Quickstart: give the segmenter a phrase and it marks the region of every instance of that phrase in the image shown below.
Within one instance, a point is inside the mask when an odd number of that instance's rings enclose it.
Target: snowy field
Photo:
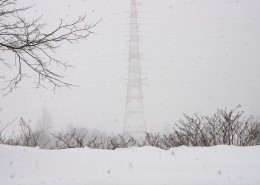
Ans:
[[[79,149],[49,150],[42,150],[38,148],[32,148],[13,146],[0,145],[0,184],[3,185],[69,185],[149,185],[207,185],[211,184],[224,185],[260,185],[260,146],[246,147],[223,146],[207,147],[177,147],[166,151],[156,148],[150,147],[134,148],[111,150],[101,150],[85,148]]]

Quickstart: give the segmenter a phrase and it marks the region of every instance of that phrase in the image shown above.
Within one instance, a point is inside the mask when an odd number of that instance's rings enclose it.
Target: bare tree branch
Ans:
[[[60,87],[69,87],[74,85],[63,80],[64,76],[59,74],[51,68],[55,63],[58,66],[64,67],[64,70],[72,66],[54,57],[56,51],[64,42],[73,43],[77,43],[79,41],[84,39],[94,32],[91,30],[97,25],[92,23],[88,24],[86,22],[86,16],[81,16],[75,21],[70,23],[66,23],[61,19],[57,27],[47,32],[46,23],[41,23],[41,17],[29,21],[19,15],[20,11],[25,11],[31,8],[31,6],[20,8],[13,8],[16,3],[16,0],[0,0],[0,52],[5,53],[10,52],[16,57],[15,63],[7,62],[4,58],[0,58],[0,61],[6,66],[17,70],[16,74],[11,80],[6,81],[7,85],[1,89],[6,90],[8,95],[13,90],[26,75],[23,70],[25,66],[29,67],[32,71],[38,75],[37,88],[44,87],[41,82],[47,82],[53,85],[53,88]]]

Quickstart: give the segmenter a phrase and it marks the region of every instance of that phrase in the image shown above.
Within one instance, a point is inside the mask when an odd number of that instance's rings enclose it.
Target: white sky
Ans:
[[[140,29],[140,46],[143,83],[144,103],[146,123],[149,131],[159,131],[174,124],[182,117],[182,113],[200,113],[204,115],[212,114],[218,108],[233,108],[240,104],[247,115],[260,115],[260,17],[260,1],[255,0],[137,0],[138,4]],[[91,36],[86,40],[77,45],[71,45],[65,44],[58,49],[57,57],[77,67],[65,72],[69,75],[65,80],[80,86],[71,90],[65,89],[58,89],[55,94],[50,90],[32,88],[36,79],[25,79],[14,92],[6,97],[0,97],[0,105],[3,109],[0,113],[1,122],[4,123],[17,117],[22,116],[33,124],[40,118],[42,109],[47,108],[52,114],[53,120],[57,129],[65,127],[69,124],[99,129],[109,132],[121,132],[123,128],[127,82],[129,20],[130,0],[43,0],[19,0],[20,5],[36,4],[25,16],[29,19],[43,15],[43,21],[49,22],[50,26],[57,24],[60,17],[68,21],[73,20],[78,16],[86,13],[88,22],[95,22],[102,18],[102,20],[94,30],[97,34]],[[7,77],[7,70],[1,67],[0,74]],[[4,79],[0,79],[0,86]]]

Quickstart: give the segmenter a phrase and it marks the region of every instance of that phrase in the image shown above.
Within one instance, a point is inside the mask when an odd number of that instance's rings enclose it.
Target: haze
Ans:
[[[196,113],[207,115],[214,113],[218,108],[235,108],[239,103],[247,115],[260,116],[260,102],[260,10],[260,0],[220,0],[216,1],[206,0],[137,0],[138,4],[140,31],[140,42],[145,118],[148,131],[162,131],[169,128],[181,118],[183,113],[189,114]],[[21,6],[35,4],[25,15],[29,19],[43,15],[42,21],[48,22],[49,26],[56,25],[59,17],[69,21],[85,13],[88,21],[94,23],[102,19],[94,29],[96,34],[90,36],[86,40],[74,45],[65,44],[60,47],[57,57],[62,60],[68,62],[75,67],[66,71],[60,70],[62,74],[68,75],[64,80],[79,86],[71,89],[56,89],[55,93],[50,89],[34,89],[36,78],[26,78],[19,84],[19,88],[7,96],[1,97],[5,92],[1,92],[0,105],[3,109],[0,114],[2,124],[21,116],[33,125],[38,121],[44,108],[50,112],[56,129],[64,128],[71,124],[109,132],[119,133],[123,131],[125,105],[126,97],[128,57],[129,23],[130,0],[43,0],[22,0],[18,2]],[[0,71],[1,77],[8,78],[8,70],[1,66]],[[5,79],[0,78],[0,87]]]

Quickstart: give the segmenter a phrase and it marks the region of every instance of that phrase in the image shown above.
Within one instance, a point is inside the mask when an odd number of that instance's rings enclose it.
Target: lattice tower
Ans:
[[[137,18],[137,9],[136,0],[131,0],[130,24],[130,28],[129,51],[129,55],[128,78],[127,93],[126,102],[125,117],[124,132],[131,135],[141,137],[146,132],[146,128],[144,115],[143,100],[142,86],[141,73],[140,57],[139,46],[138,26]]]

